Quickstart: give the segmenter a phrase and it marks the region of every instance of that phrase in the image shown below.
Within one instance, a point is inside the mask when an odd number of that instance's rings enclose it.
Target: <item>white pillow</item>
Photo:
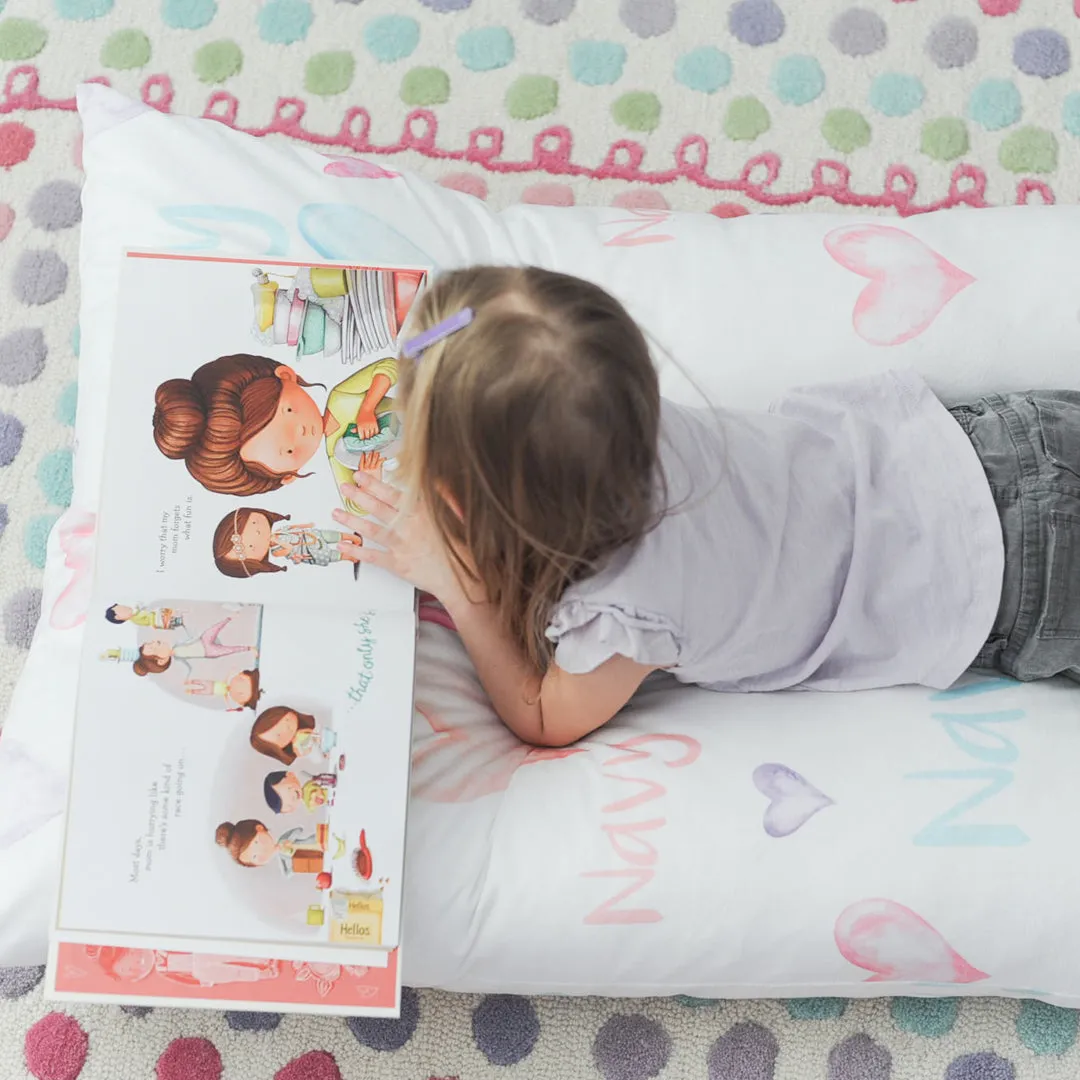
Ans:
[[[1001,696],[1031,717],[1022,769],[1005,768],[997,720],[934,720],[925,693],[909,690],[863,695],[772,695],[754,700],[687,691],[670,708],[651,697],[564,766],[529,767],[482,797],[447,807],[428,752],[447,740],[417,720],[416,809],[411,826],[406,980],[475,988],[617,992],[850,993],[876,991],[836,948],[860,933],[864,954],[898,917],[919,950],[922,919],[940,929],[972,965],[995,976],[968,990],[1037,990],[1066,1002],[1080,999],[1080,945],[1068,905],[1053,906],[1063,851],[1072,843],[1065,763],[1080,758],[1074,696],[1057,688],[1014,687]],[[533,263],[590,277],[619,296],[700,389],[724,405],[760,407],[786,387],[912,364],[950,401],[1033,385],[1079,387],[1080,305],[1069,264],[1080,208],[1024,208],[953,213],[886,222],[819,215],[726,219],[659,211],[514,207],[496,215],[477,200],[374,165],[329,159],[308,149],[259,141],[209,121],[165,116],[93,84],[78,93],[85,127],[80,386],[74,502],[50,540],[41,622],[0,744],[0,964],[41,962],[44,952],[44,896],[53,889],[61,801],[100,482],[114,305],[124,247],[435,264],[440,269],[482,261]],[[602,874],[612,854],[606,742],[703,723],[700,744],[713,747],[687,779],[659,764],[673,824],[661,893],[645,900],[686,916],[661,926],[608,923],[568,929],[568,920],[618,892]],[[781,840],[762,828],[761,810],[786,773],[764,774],[757,792],[742,766],[800,767],[845,809],[822,815],[829,852],[823,863],[810,828]],[[422,662],[439,680],[432,704],[505,754],[515,755],[449,643]],[[1000,810],[1042,844],[924,852],[911,839],[921,825],[945,818],[966,794],[962,820],[993,825]],[[520,843],[543,845],[545,814],[568,835],[576,821],[595,821],[570,844],[537,862]],[[666,394],[694,403],[699,393],[657,350]],[[1021,948],[1037,902],[1039,919],[1057,935],[1054,949]],[[867,865],[893,907],[879,910],[854,877]],[[913,801],[879,813],[880,761],[888,765],[892,795]],[[940,782],[922,785],[895,772],[892,757],[912,772],[936,768]],[[994,799],[980,770],[1010,771],[1009,787]],[[872,928],[840,925],[850,902]],[[742,876],[755,867],[768,879],[768,895]],[[698,841],[722,835],[723,862]],[[980,713],[978,696],[960,699],[955,711]],[[905,968],[940,983],[941,968]],[[827,862],[828,888],[811,883]],[[860,741],[862,712],[875,716]],[[1019,946],[1009,952],[1010,918]],[[472,769],[467,754],[453,768]]]

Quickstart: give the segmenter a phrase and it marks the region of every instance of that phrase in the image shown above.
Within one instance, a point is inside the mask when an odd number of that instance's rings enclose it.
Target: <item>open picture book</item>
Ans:
[[[92,594],[81,664],[60,890],[52,932],[47,994],[56,999],[397,1016],[400,988],[398,973],[416,626],[413,589],[357,558],[363,539],[334,522],[333,509],[349,505],[339,489],[358,469],[392,479],[400,426],[393,402],[401,327],[428,277],[423,267],[366,267],[128,252],[122,272],[108,395],[108,426]]]

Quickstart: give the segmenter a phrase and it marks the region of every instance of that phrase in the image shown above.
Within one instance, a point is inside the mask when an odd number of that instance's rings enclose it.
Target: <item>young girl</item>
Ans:
[[[267,865],[277,856],[283,871],[287,876],[295,872],[318,872],[311,869],[297,871],[293,868],[299,864],[292,857],[301,853],[321,854],[323,849],[314,835],[302,836],[302,831],[299,827],[289,830],[276,840],[261,822],[253,819],[244,819],[235,824],[227,822],[219,825],[215,833],[215,842],[225,848],[238,865],[249,868]],[[310,865],[315,866],[315,861],[311,861]]]
[[[315,811],[321,807],[332,803],[337,781],[336,773],[313,774],[303,771],[274,771],[265,776],[263,791],[267,805],[275,814],[292,813],[302,806],[309,811]]]
[[[226,645],[218,642],[218,635],[233,620],[228,616],[199,635],[174,645],[162,639],[149,640],[139,647],[139,658],[132,664],[136,675],[161,674],[169,668],[174,658],[180,660],[190,670],[190,660],[212,658],[249,651],[258,656],[258,648],[252,645]]]
[[[214,563],[223,575],[239,578],[250,577],[263,573],[275,573],[288,569],[271,561],[271,557],[285,559],[296,564],[326,566],[333,562],[345,561],[355,563],[355,549],[362,545],[362,539],[354,533],[315,529],[312,524],[297,524],[278,527],[280,522],[290,521],[290,516],[256,508],[242,507],[225,516],[215,530],[213,541]]]
[[[362,474],[344,492],[372,516],[333,515],[368,540],[357,558],[389,569],[440,599],[454,620],[499,715],[525,741],[550,745],[570,744],[610,720],[653,670],[718,691],[762,691],[796,687],[834,691],[907,684],[946,688],[970,665],[1028,680],[1064,674],[1080,680],[1080,393],[1044,391],[991,397],[947,410],[913,372],[891,372],[847,383],[792,391],[765,413],[683,408],[662,400],[644,336],[617,301],[589,282],[537,269],[478,267],[443,275],[418,304],[418,337],[404,346],[399,395],[405,405],[400,473],[405,495]]]
[[[327,755],[336,743],[336,733],[331,730],[319,729],[313,716],[285,706],[276,706],[265,709],[256,719],[251,730],[250,741],[253,748],[289,767],[299,758],[316,753]]]
[[[238,712],[246,708],[254,710],[261,695],[259,669],[243,669],[224,680],[216,680],[196,678],[184,680],[184,692],[190,695],[222,697],[228,712]]]
[[[315,385],[307,382],[288,366],[263,357],[241,354],[219,357],[199,367],[189,379],[171,379],[157,386],[153,419],[154,438],[159,449],[167,458],[183,460],[191,476],[211,492],[244,497],[272,491],[310,474],[301,471],[324,441],[332,470],[339,481],[347,479],[349,472],[334,456],[337,443],[347,432],[370,438],[379,432],[378,416],[392,405],[384,398],[396,380],[396,360],[386,359],[356,371],[329,393],[325,412],[321,412],[306,388]],[[360,468],[381,472],[382,456],[377,452],[361,455]]]

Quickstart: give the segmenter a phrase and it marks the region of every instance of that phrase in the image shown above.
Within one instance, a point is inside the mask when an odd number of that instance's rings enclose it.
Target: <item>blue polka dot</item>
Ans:
[[[675,76],[679,83],[690,89],[710,94],[728,85],[732,75],[732,65],[729,55],[711,46],[704,46],[695,49],[681,56],[676,63]]]
[[[572,77],[579,83],[593,86],[614,84],[621,76],[627,55],[625,48],[619,43],[607,41],[583,40],[572,43],[569,52],[569,64]]]
[[[2,537],[7,527],[9,520],[9,514],[7,504],[0,503],[0,537]],[[3,0],[0,0],[0,12],[2,12],[2,8]]]
[[[888,117],[901,117],[909,115],[923,103],[925,92],[921,82],[916,77],[897,73],[885,73],[875,77],[870,90],[870,104],[879,112]]]
[[[1065,97],[1062,110],[1062,122],[1065,129],[1069,134],[1080,137],[1080,92],[1072,92]]]
[[[890,1009],[893,1020],[897,1027],[904,1031],[929,1038],[938,1038],[947,1034],[952,1030],[958,1015],[959,1003],[958,999],[949,997],[933,998],[896,997],[891,1000]]]
[[[50,504],[66,507],[70,505],[73,487],[72,474],[72,453],[70,449],[61,449],[47,454],[40,462],[37,471],[37,479],[40,488]]]
[[[771,79],[771,87],[781,102],[791,105],[804,105],[814,100],[823,92],[825,84],[825,76],[820,64],[814,57],[805,55],[794,55],[781,58],[774,67]]]
[[[47,543],[50,532],[59,515],[46,514],[33,517],[27,523],[24,534],[24,551],[27,561],[36,568],[41,569],[45,566],[47,550]]]
[[[1059,1055],[1068,1050],[1076,1040],[1078,1024],[1078,1013],[1074,1010],[1056,1007],[1037,1000],[1024,1000],[1016,1022],[1017,1034],[1026,1047],[1037,1055]]]
[[[515,53],[514,40],[509,30],[504,27],[486,27],[468,31],[460,35],[457,42],[457,54],[463,65],[468,69],[475,72],[495,70],[506,66],[513,61]]]
[[[62,18],[70,20],[82,21],[96,19],[108,14],[113,8],[114,0],[54,0],[54,4],[57,14]]]
[[[786,1002],[787,1010],[792,1019],[801,1020],[824,1020],[837,1019],[845,1013],[847,1002],[842,998],[826,997],[812,998],[790,999]]]
[[[380,62],[389,63],[408,57],[417,47],[420,35],[420,27],[417,21],[409,17],[397,15],[386,15],[371,20],[365,27],[363,33],[364,42],[369,52]]]
[[[57,399],[55,414],[57,421],[66,426],[73,426],[75,421],[78,393],[78,382],[71,382],[63,389]]]
[[[1021,96],[1016,86],[1007,79],[994,78],[985,80],[974,89],[969,100],[968,113],[970,119],[992,132],[1016,123],[1020,120],[1022,112]]]
[[[81,346],[81,327],[76,323],[71,335],[71,346],[75,356],[78,358],[80,354]]]
[[[262,39],[268,43],[287,45],[303,40],[306,36],[313,20],[311,5],[307,0],[266,0],[257,17],[259,33]]]
[[[207,26],[213,19],[217,11],[217,0],[164,0],[162,7],[162,18],[170,28],[193,30]]]

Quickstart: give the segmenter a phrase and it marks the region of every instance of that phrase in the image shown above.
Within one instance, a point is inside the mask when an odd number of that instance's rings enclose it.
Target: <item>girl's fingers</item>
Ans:
[[[354,475],[354,480],[357,485],[369,492],[381,501],[395,509],[399,506],[401,499],[401,494],[397,489],[383,481],[371,473],[358,470]]]
[[[348,560],[376,566],[393,573],[392,557],[389,552],[367,547],[357,547],[353,545],[344,545],[339,543],[337,547],[341,550],[348,549]]]
[[[361,507],[376,519],[389,526],[398,515],[395,507],[384,502],[365,488],[352,484],[345,483],[340,486],[341,492],[345,499]]]
[[[366,519],[357,515],[352,515],[340,509],[335,509],[332,515],[336,520],[364,538],[378,544],[385,544],[387,540],[387,529],[373,519]],[[340,551],[343,547],[351,549],[358,546],[347,542],[343,544],[339,542],[337,546]]]

